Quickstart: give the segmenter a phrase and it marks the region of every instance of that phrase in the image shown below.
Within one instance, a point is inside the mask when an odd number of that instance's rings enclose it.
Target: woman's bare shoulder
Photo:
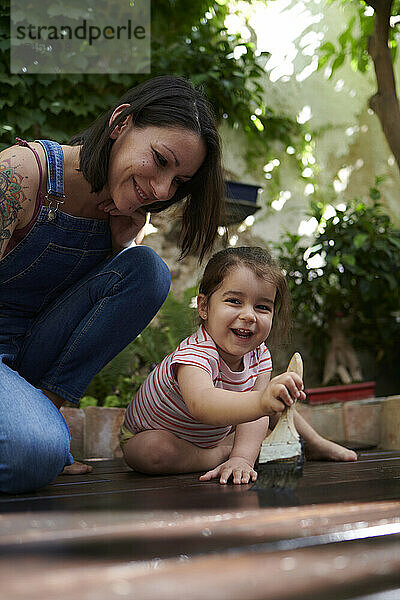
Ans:
[[[39,185],[39,171],[37,162],[34,154],[30,148],[17,145],[13,145],[0,152],[0,158],[1,172],[7,171],[8,177],[11,177],[14,183],[18,182],[25,189],[29,189],[32,193],[32,190],[36,192]]]

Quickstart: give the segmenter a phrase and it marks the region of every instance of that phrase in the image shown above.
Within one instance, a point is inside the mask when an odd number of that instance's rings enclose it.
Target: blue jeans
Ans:
[[[52,481],[73,459],[70,453],[70,434],[62,414],[38,388],[52,391],[70,402],[78,403],[94,375],[142,331],[158,311],[168,292],[170,284],[170,271],[153,250],[144,246],[138,246],[124,251],[95,270],[64,293],[30,324],[29,330],[20,342],[18,352],[12,355],[17,339],[8,351],[0,354],[0,491],[14,493],[37,489]],[[5,337],[1,326],[0,341]],[[5,321],[0,316],[0,325]]]
[[[0,492],[20,493],[37,489],[50,483],[73,459],[70,453],[70,433],[61,413],[40,389],[48,390],[77,405],[92,378],[145,328],[158,311],[168,294],[171,278],[168,268],[153,250],[145,246],[129,248],[110,258],[110,230],[107,222],[74,217],[58,211],[55,218],[49,217],[50,209],[43,205],[34,226],[25,238],[0,261]]]

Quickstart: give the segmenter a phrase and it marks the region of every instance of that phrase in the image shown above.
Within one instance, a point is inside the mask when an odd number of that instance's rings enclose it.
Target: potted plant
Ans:
[[[340,392],[344,392],[345,401],[373,396],[374,383],[370,382],[357,383],[363,379],[357,351],[367,347],[374,355],[376,362],[394,360],[397,351],[396,344],[400,334],[400,324],[396,316],[400,307],[400,230],[395,228],[381,205],[377,178],[375,187],[370,189],[369,199],[365,202],[357,199],[331,209],[328,218],[325,204],[315,201],[311,203],[311,215],[316,219],[317,227],[313,242],[306,244],[300,236],[288,233],[280,243],[275,245],[281,262],[287,273],[292,299],[296,327],[309,345],[314,359],[321,362],[322,384],[345,384],[345,388],[309,390],[309,401],[322,402],[333,398],[340,399]]]

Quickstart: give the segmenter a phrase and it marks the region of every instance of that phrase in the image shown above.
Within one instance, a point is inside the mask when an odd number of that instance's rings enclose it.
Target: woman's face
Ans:
[[[169,200],[174,196],[180,185],[189,181],[196,173],[205,159],[206,151],[203,139],[196,133],[182,127],[159,127],[147,126],[143,128],[133,126],[131,115],[115,128],[111,136],[115,141],[111,150],[107,185],[108,191],[117,209],[122,213],[128,215],[140,208],[150,204]]]

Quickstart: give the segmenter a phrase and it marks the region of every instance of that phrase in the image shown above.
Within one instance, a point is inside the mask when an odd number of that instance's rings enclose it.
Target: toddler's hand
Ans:
[[[234,484],[247,484],[251,480],[253,483],[257,478],[257,473],[249,463],[244,459],[240,457],[232,457],[215,468],[200,476],[199,481],[207,481],[219,477],[219,482],[222,484],[226,484],[231,476]]]
[[[273,378],[266,387],[260,399],[261,408],[265,415],[272,416],[283,412],[286,406],[291,406],[296,400],[305,400],[305,394],[303,391],[303,383],[301,378],[295,372],[287,372]]]

